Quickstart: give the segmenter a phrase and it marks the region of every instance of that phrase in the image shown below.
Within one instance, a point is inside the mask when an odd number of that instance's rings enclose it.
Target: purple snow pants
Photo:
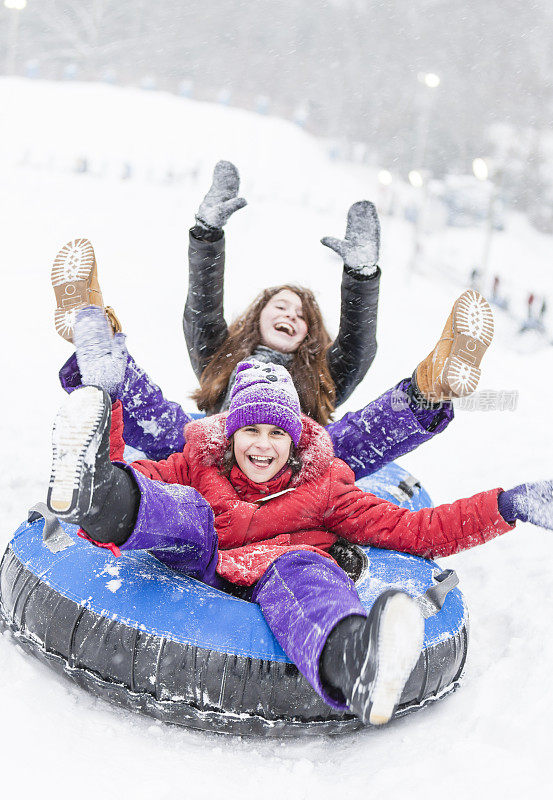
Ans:
[[[386,464],[411,451],[445,429],[453,417],[453,407],[447,403],[438,409],[423,409],[408,401],[407,391],[411,380],[407,378],[359,411],[351,412],[327,427],[336,455],[348,464],[358,479],[376,471]],[[122,402],[126,445],[140,451],[133,458],[144,457],[155,460],[165,459],[172,453],[182,451],[185,443],[184,426],[191,420],[178,403],[166,400],[161,390],[129,355],[126,371],[119,396]],[[82,384],[75,354],[64,365],[60,372],[60,380],[64,389],[69,392]]]
[[[335,562],[314,552],[301,550],[284,554],[273,562],[258,582],[252,587],[251,600],[259,605],[266,621],[281,647],[313,687],[330,706],[346,710],[346,705],[335,700],[326,693],[319,674],[319,660],[328,636],[339,620],[352,614],[367,616],[352,581]],[[211,507],[194,488],[150,480],[129,466],[121,465],[131,473],[140,491],[140,505],[134,529],[120,550],[146,549],[168,566],[217,588],[222,588],[223,583],[215,571],[218,558],[218,545]]]

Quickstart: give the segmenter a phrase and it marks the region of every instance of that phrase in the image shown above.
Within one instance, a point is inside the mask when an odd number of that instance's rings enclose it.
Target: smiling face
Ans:
[[[307,324],[304,318],[301,298],[294,292],[288,289],[283,289],[273,296],[266,304],[260,313],[259,324],[262,344],[274,350],[285,353],[291,353],[296,351],[307,335]]]
[[[251,480],[256,483],[267,482],[279,472],[286,464],[289,458],[292,441],[290,435],[280,428],[269,424],[256,424],[241,428],[235,432],[233,439],[235,459],[240,470]]]

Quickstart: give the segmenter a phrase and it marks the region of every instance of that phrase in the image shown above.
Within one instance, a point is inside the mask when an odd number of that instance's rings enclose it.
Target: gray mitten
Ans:
[[[97,306],[87,306],[78,312],[74,327],[73,340],[76,350],[76,356],[82,380],[83,385],[93,385],[101,387],[108,392],[113,402],[119,397],[122,387],[128,360],[128,354],[125,343],[126,335],[119,333],[113,335],[110,324],[102,308]]]
[[[229,161],[219,161],[214,168],[212,185],[203,200],[196,215],[197,223],[209,229],[219,229],[223,227],[234,212],[245,206],[247,202],[244,198],[238,197],[240,179],[237,168]]]
[[[341,256],[346,266],[362,275],[369,276],[376,272],[379,258],[380,236],[380,224],[374,204],[368,201],[360,201],[353,204],[348,212],[345,240],[340,240],[333,237],[323,237],[320,242],[333,250]]]

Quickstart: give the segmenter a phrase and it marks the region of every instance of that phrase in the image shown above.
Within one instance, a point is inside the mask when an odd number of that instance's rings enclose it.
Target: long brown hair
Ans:
[[[293,355],[292,361],[288,368],[298,393],[303,412],[324,426],[328,423],[334,410],[335,398],[335,387],[328,368],[326,354],[332,341],[323,321],[321,312],[312,292],[305,288],[289,284],[266,289],[260,294],[238,319],[230,325],[226,339],[215,353],[201,375],[199,388],[192,396],[199,409],[209,413],[218,408],[224,399],[230,376],[238,363],[252,354],[261,341],[259,321],[261,312],[269,300],[279,292],[286,289],[298,295],[301,299],[304,319],[307,325],[307,335]]]

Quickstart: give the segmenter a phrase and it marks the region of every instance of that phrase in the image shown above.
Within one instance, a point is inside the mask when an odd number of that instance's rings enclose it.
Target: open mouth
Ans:
[[[279,322],[274,325],[275,330],[282,332],[286,334],[291,337],[295,335],[295,331],[292,325],[284,322]]]
[[[274,459],[273,457],[263,457],[259,456],[247,455],[248,459],[254,466],[263,468],[270,466]]]

